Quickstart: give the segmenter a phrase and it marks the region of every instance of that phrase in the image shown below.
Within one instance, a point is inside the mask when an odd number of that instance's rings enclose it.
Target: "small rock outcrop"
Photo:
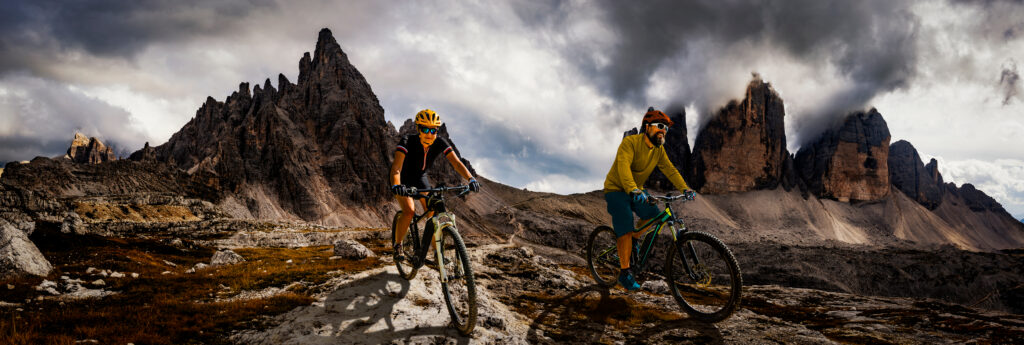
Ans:
[[[732,101],[718,112],[699,133],[694,144],[693,157],[693,171],[690,186],[702,193],[718,194],[777,188],[785,179],[785,162],[788,156],[783,118],[785,114],[783,101],[770,84],[756,76],[748,85],[745,98],[740,102]]]
[[[339,240],[334,243],[333,255],[341,257],[346,259],[359,260],[369,257],[375,257],[376,255],[370,250],[357,241],[351,240]]]
[[[880,199],[887,195],[890,189],[888,162],[890,134],[883,116],[873,107],[869,112],[858,112],[846,116],[840,125],[825,132],[815,141],[801,148],[795,159],[796,168],[811,192],[820,197],[836,199],[842,201],[859,200],[863,201]]]
[[[932,210],[939,206],[945,189],[942,184],[942,176],[938,173],[936,160],[932,159],[927,166],[923,163],[917,150],[907,141],[901,140],[891,144],[888,158],[890,182],[898,189],[922,205]]]
[[[6,278],[26,275],[45,276],[49,274],[53,267],[34,244],[23,231],[16,228],[5,220],[0,219],[0,278]]]
[[[1007,213],[1000,203],[982,191],[977,189],[973,184],[965,183],[958,188],[952,183],[947,183],[946,190],[956,196],[962,198],[964,202],[971,210],[976,212],[981,211],[990,211],[998,213]]]
[[[75,133],[75,136],[66,154],[72,162],[79,163],[93,164],[117,160],[112,148],[105,145],[95,137],[87,137],[79,133]]]
[[[243,257],[235,252],[229,249],[224,249],[217,252],[212,256],[210,266],[215,267],[235,264],[240,263],[246,261]]]

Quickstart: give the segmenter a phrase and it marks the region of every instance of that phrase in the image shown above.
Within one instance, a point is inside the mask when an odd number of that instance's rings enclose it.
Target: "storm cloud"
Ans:
[[[676,102],[692,102],[703,114],[711,113],[730,99],[739,96],[735,90],[736,80],[723,74],[731,73],[749,76],[757,67],[741,62],[768,59],[770,55],[782,55],[825,72],[830,65],[847,81],[845,86],[805,109],[796,120],[797,130],[819,131],[831,118],[864,108],[875,95],[904,87],[914,79],[917,54],[913,42],[918,33],[918,20],[910,11],[908,2],[898,1],[726,1],[684,1],[659,0],[639,2],[600,1],[602,21],[608,25],[614,36],[608,46],[566,45],[565,54],[573,56],[577,67],[613,99],[643,109],[651,100],[648,90],[656,73],[668,74],[657,77],[675,81]],[[556,3],[546,10],[520,10],[525,22],[541,26],[560,26],[565,29],[574,24],[566,19],[564,3]],[[723,66],[715,63],[722,58],[742,63]],[[608,49],[606,55],[586,49]]]
[[[421,108],[432,108],[443,116],[460,150],[484,176],[519,187],[564,193],[599,189],[623,131],[636,126],[646,107],[686,110],[691,141],[703,122],[731,99],[740,99],[753,72],[772,84],[785,101],[787,140],[792,151],[846,113],[876,107],[885,116],[894,138],[912,141],[923,155],[943,156],[952,166],[968,158],[984,161],[1024,157],[1024,150],[1015,140],[1024,135],[1018,63],[1024,51],[1024,5],[1019,1],[752,1],[553,1],[469,2],[449,0],[411,2],[264,0],[207,2],[191,0],[126,2],[8,1],[0,3],[0,160],[19,160],[63,154],[75,128],[133,150],[146,141],[159,145],[191,118],[208,95],[221,100],[244,82],[258,84],[281,73],[295,81],[301,54],[312,49],[318,30],[329,27],[351,60],[373,87],[389,121],[400,124]],[[1024,213],[1024,205],[1001,199],[1013,212]]]
[[[1019,78],[1020,78],[1015,61],[1011,60],[1005,66],[1002,71],[999,80],[999,85],[1004,94],[1002,102],[1003,105],[1009,105],[1012,100],[1020,94]]]

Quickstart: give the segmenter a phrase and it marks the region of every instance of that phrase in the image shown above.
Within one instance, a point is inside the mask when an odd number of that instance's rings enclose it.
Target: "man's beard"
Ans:
[[[657,134],[652,135],[648,135],[648,138],[652,144],[656,147],[659,147],[663,145],[665,141],[665,136],[663,135],[660,136]]]

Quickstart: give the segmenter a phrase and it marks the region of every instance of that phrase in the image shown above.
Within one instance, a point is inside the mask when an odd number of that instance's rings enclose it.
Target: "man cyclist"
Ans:
[[[625,136],[620,144],[614,162],[607,175],[604,185],[604,191],[607,204],[607,210],[612,217],[613,227],[617,237],[617,246],[621,271],[618,281],[625,289],[632,291],[640,287],[630,269],[630,255],[634,249],[633,238],[640,238],[642,232],[634,232],[633,217],[634,212],[642,219],[646,220],[654,217],[660,212],[656,206],[648,202],[650,197],[642,187],[656,166],[681,193],[692,192],[680,174],[669,159],[663,146],[668,128],[674,123],[664,113],[651,107],[644,116],[639,134]]]
[[[443,138],[437,138],[439,129],[442,124],[440,116],[430,109],[424,109],[417,113],[414,120],[417,130],[415,134],[408,135],[400,140],[394,154],[394,159],[390,171],[392,185],[391,189],[402,211],[395,229],[396,233],[395,253],[397,260],[405,259],[402,255],[401,239],[405,237],[414,214],[414,200],[409,196],[413,189],[425,189],[430,188],[430,183],[426,175],[426,171],[438,156],[444,156],[458,173],[469,181],[470,190],[474,192],[479,191],[480,185],[454,152],[450,144]],[[426,207],[426,200],[420,199],[421,203]]]

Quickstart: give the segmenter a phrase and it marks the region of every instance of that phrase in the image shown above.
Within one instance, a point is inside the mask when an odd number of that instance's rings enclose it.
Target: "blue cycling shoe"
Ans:
[[[624,288],[629,291],[633,291],[639,289],[641,286],[637,283],[632,274],[629,268],[622,270],[618,279],[619,284]]]

